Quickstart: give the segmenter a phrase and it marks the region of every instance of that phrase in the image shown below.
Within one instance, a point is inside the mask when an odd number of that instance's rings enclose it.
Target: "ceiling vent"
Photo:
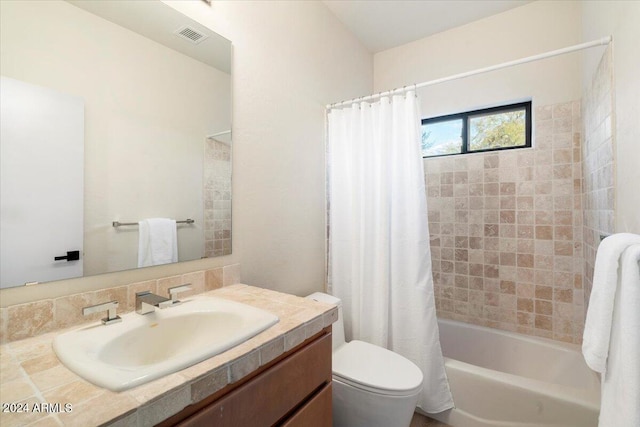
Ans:
[[[179,28],[178,30],[174,31],[174,34],[188,41],[193,44],[198,44],[207,38],[208,36],[197,30],[192,27],[186,25]]]

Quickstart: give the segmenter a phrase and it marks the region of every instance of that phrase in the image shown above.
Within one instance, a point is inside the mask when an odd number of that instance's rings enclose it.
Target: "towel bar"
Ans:
[[[124,223],[126,222],[113,221],[112,224],[113,227],[128,226],[137,226],[139,222],[132,222]],[[188,219],[184,220],[176,221],[177,224],[191,224],[195,223],[195,220],[191,219]]]

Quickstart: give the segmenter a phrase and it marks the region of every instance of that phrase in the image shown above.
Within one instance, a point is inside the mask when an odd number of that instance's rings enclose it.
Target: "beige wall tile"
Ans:
[[[220,288],[223,286],[223,268],[218,268],[205,271],[205,290],[208,291]]]
[[[158,279],[157,284],[157,294],[164,297],[169,297],[169,293],[168,289],[172,287],[179,286],[185,284],[182,280],[182,275],[178,276],[174,276]]]
[[[0,383],[0,394],[2,397],[2,402],[5,403],[22,401],[23,400],[36,395],[37,391],[33,387],[29,381],[24,377],[20,376],[19,378],[9,381]]]
[[[577,124],[581,123],[579,101],[547,106],[536,106],[536,139],[534,148],[453,158],[428,159],[431,168],[426,181],[437,187],[427,191],[431,237],[436,305],[439,316],[578,343],[582,328],[574,322],[570,332],[552,328],[557,317],[554,302],[570,304],[579,314],[583,312],[585,293],[581,294],[581,306],[576,305],[570,282],[579,290],[582,282],[582,206],[581,133]],[[604,221],[600,216],[593,221]]]
[[[126,311],[131,311],[135,310],[135,305],[136,293],[148,291],[152,293],[157,294],[158,293],[157,286],[157,280],[149,280],[151,281],[146,281],[134,283],[128,285],[127,295],[127,300],[128,302]]]
[[[190,284],[191,290],[180,293],[179,298],[184,298],[195,295],[205,292],[205,271],[199,271],[191,273],[182,274],[182,284]]]
[[[117,301],[119,304],[118,308],[117,313],[124,313],[128,311],[129,303],[128,286],[122,286],[120,287],[112,288],[101,290],[96,292],[94,299],[96,304],[100,304],[106,302],[113,301]],[[104,312],[99,315],[100,319],[107,317],[107,313]]]
[[[7,342],[7,335],[8,315],[8,309],[6,308],[1,308],[0,306],[0,344]]]
[[[45,392],[55,387],[59,387],[61,385],[65,385],[77,380],[77,376],[62,365],[58,364],[48,369],[33,373],[30,377],[33,382],[40,392]]]
[[[114,412],[123,414],[120,418],[124,419],[133,414],[138,404],[133,398],[123,393],[119,393],[103,392],[105,393],[88,399],[83,402],[73,406],[73,411],[66,413],[61,413],[57,415],[65,426],[82,427],[100,425],[112,421]]]
[[[21,339],[48,332],[54,328],[53,300],[44,300],[8,307],[7,320],[7,340],[12,341]]]
[[[88,322],[98,321],[104,313],[97,313],[86,316],[83,316],[82,311],[83,307],[88,307],[97,304],[95,291],[90,293],[78,294],[57,298],[54,300],[55,312],[54,316],[56,328],[60,329]]]
[[[52,403],[70,403],[74,406],[87,400],[103,395],[104,399],[108,397],[104,393],[114,394],[113,393],[107,392],[103,389],[87,382],[83,380],[77,380],[72,382],[49,390],[43,393],[43,395],[46,401]]]
[[[3,427],[15,427],[30,426],[34,423],[46,417],[49,414],[30,411],[31,412],[0,412],[0,425]],[[20,401],[14,401],[15,403],[24,404],[28,404],[31,409],[35,403],[42,403],[37,397],[31,397]],[[6,402],[10,401],[9,398],[5,398],[2,394],[2,402]]]

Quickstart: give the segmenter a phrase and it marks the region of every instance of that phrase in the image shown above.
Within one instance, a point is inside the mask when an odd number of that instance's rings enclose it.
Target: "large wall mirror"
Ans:
[[[177,262],[231,254],[231,43],[158,0],[134,1],[0,1],[0,71],[2,75],[1,156],[1,288],[139,268],[140,221],[157,218],[176,220]]]

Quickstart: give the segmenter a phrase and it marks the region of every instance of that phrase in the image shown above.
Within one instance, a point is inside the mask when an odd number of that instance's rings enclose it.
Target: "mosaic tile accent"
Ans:
[[[579,101],[535,107],[533,148],[425,159],[426,186],[437,316],[574,343],[581,342],[584,320],[582,225],[581,108]]]

